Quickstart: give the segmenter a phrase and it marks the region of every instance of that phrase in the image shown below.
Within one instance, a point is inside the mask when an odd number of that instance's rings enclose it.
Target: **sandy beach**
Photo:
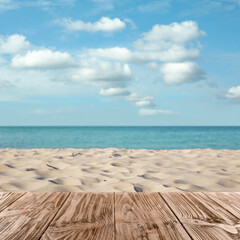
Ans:
[[[240,150],[187,149],[183,150],[152,150],[140,149],[136,150],[126,149],[117,149],[110,148],[106,149],[0,149],[0,191],[12,191],[16,192],[29,191],[50,191],[99,192],[122,191],[141,192],[158,191],[162,192],[181,191],[219,191],[223,192],[240,191]]]

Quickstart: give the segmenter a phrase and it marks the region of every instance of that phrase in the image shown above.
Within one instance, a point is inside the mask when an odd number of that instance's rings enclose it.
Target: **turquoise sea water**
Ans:
[[[240,149],[240,127],[0,127],[0,148],[108,148],[113,147],[118,148],[141,149],[176,149],[199,148],[228,149]]]

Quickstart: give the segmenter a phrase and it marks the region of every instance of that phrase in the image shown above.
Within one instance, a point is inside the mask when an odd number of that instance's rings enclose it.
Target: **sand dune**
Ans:
[[[0,191],[68,191],[83,192],[92,191],[96,192],[121,191],[159,191],[163,192],[178,191],[240,191],[240,150],[187,149],[181,150],[149,150],[141,149],[137,150],[125,149],[116,149],[111,148],[107,149],[0,149]]]

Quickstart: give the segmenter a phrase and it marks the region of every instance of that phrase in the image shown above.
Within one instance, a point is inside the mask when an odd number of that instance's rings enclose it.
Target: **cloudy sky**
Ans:
[[[0,0],[0,125],[197,125],[240,125],[240,0],[198,0],[194,1],[184,0],[138,0],[134,1],[124,0],[24,0]]]

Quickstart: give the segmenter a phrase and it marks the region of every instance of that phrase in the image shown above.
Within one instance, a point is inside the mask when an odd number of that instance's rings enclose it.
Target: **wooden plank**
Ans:
[[[50,222],[53,218],[62,205],[69,194],[70,193],[32,193],[28,192],[0,213],[0,239],[8,240],[31,239],[39,239],[48,226]]]
[[[177,240],[183,239],[185,240],[190,239],[187,233],[163,200],[158,193],[115,193],[115,213],[116,235],[116,240],[139,240],[143,239],[145,240],[168,239],[172,239]]]
[[[26,193],[17,193],[9,192],[5,193],[1,192],[0,195],[0,212],[3,211],[3,210],[14,202],[25,194]]]
[[[41,239],[43,240],[50,239],[54,239],[62,240],[60,239],[76,240],[80,239],[87,240],[114,240],[114,193],[71,193],[69,197],[50,225],[47,230],[44,234]]]
[[[162,196],[170,207],[174,212],[185,228],[193,239],[198,239],[225,240],[240,239],[240,219],[229,211],[224,208],[210,198],[207,194],[201,193],[161,193]]]
[[[226,193],[220,192],[214,192],[210,193],[203,193],[209,197],[222,207],[226,209],[226,210],[230,212],[235,216],[237,216],[240,220],[240,195],[239,193],[235,193],[227,192]]]

